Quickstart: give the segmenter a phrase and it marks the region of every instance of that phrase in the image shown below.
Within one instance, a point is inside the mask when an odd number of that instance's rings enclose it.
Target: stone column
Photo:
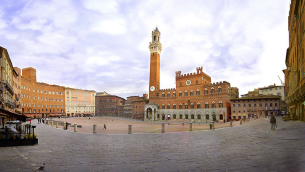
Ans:
[[[93,134],[97,134],[96,130],[96,126],[98,125],[94,124],[93,125]]]
[[[132,125],[128,125],[128,134],[132,134]]]
[[[58,128],[58,123],[60,122],[56,121],[56,128]]]
[[[51,121],[51,125],[53,128],[53,121]]]
[[[192,131],[192,123],[189,123],[189,131]]]
[[[240,119],[240,125],[242,125],[242,119]]]
[[[232,118],[230,121],[230,127],[234,126],[232,124]]]
[[[215,129],[214,126],[214,122],[213,120],[212,125],[213,129]]]
[[[74,132],[77,132],[77,124],[74,124]]]
[[[162,128],[161,133],[165,133],[165,125],[166,124],[162,123]]]

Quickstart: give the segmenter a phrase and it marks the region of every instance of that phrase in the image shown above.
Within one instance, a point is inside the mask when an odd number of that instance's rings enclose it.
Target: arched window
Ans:
[[[213,87],[212,86],[211,91],[212,94],[216,92],[215,91]]]
[[[221,93],[222,91],[221,87],[219,85],[218,89],[218,93]]]
[[[200,92],[198,88],[196,91],[196,95],[200,95]]]
[[[197,105],[197,109],[201,108],[200,107],[200,103],[198,101]]]
[[[212,108],[216,108],[215,103],[213,100],[212,104]]]
[[[209,105],[207,101],[205,104],[205,108],[209,108]]]
[[[182,97],[182,92],[180,90],[179,95],[179,97]]]
[[[176,93],[174,91],[173,93],[173,97],[176,97]]]
[[[205,96],[206,95],[208,94],[208,90],[206,88],[204,91]]]
[[[163,103],[162,105],[162,109],[165,109],[165,105]]]
[[[222,101],[219,101],[219,108],[222,108],[223,106],[223,105]],[[234,105],[235,105],[235,104],[234,103]]]
[[[170,104],[168,104],[167,107],[167,109],[170,109]]]
[[[182,104],[180,102],[179,107],[179,109],[182,109]]]
[[[165,93],[163,91],[162,96],[163,97],[165,97]]]
[[[167,95],[167,97],[170,97],[170,92],[168,92]]]
[[[193,90],[191,90],[190,95],[191,96],[193,96]]]
[[[176,104],[173,104],[173,109],[176,109]]]
[[[186,89],[185,92],[185,96],[188,96],[188,93]]]
[[[191,103],[191,109],[194,109],[194,105],[195,104]]]

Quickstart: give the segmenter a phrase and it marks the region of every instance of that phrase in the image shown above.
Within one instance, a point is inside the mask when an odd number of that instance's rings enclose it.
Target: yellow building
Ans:
[[[305,41],[304,36],[305,28],[304,23],[305,25],[305,12],[304,14],[305,6],[305,1],[297,0],[291,0],[289,15],[288,19],[289,41],[289,47],[287,50],[285,63],[287,68],[283,70],[285,77],[285,95],[287,106],[288,115],[298,117],[299,120],[305,121],[305,110],[304,106],[305,102],[305,62],[304,55]]]
[[[87,90],[77,89],[73,88],[65,87],[65,98],[66,116],[69,117],[78,117],[91,116],[95,116],[95,98],[96,92],[92,90]]]

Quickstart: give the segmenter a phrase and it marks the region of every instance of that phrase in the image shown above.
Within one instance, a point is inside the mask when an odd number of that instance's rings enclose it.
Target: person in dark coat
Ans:
[[[104,123],[104,128],[102,129],[106,129],[106,125]]]
[[[272,115],[270,119],[271,129],[271,130],[275,130],[276,123],[276,119],[274,115]]]

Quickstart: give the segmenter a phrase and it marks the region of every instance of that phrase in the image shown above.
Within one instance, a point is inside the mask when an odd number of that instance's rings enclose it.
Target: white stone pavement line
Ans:
[[[15,147],[12,147],[12,149],[13,149],[17,152],[18,152],[21,157],[25,160],[26,160],[30,161],[28,157],[27,157],[23,154],[22,154],[20,150]],[[37,167],[37,164],[31,163],[30,165],[34,167]]]

